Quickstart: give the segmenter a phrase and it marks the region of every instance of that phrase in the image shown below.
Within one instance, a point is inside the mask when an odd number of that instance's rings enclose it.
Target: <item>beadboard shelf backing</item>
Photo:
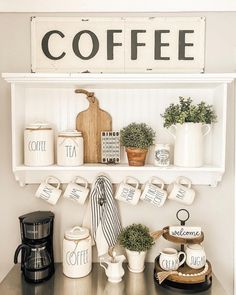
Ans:
[[[108,174],[114,183],[118,183],[126,176],[134,176],[142,183],[152,176],[157,176],[161,178],[167,183],[174,181],[177,176],[187,176],[195,184],[216,186],[222,178],[225,168],[226,119],[227,101],[229,85],[233,80],[233,74],[103,74],[63,74],[7,73],[2,75],[11,85],[12,109],[12,160],[13,170],[16,179],[21,185],[38,183],[50,175],[58,177],[62,183],[68,183],[75,176],[81,176],[85,178],[91,183],[98,174],[102,172]],[[55,131],[55,140],[59,131],[67,129],[75,129],[75,119],[77,114],[87,108],[88,104],[83,95],[74,94],[74,90],[79,87],[94,92],[100,103],[100,107],[111,113],[113,124],[113,130],[118,130],[132,122],[145,122],[153,127],[157,136],[157,143],[171,143],[173,152],[174,141],[172,137],[163,126],[163,120],[160,115],[170,103],[176,103],[179,96],[190,97],[197,103],[202,100],[214,105],[218,118],[217,123],[213,125],[210,134],[204,139],[204,160],[205,166],[198,168],[184,168],[172,166],[165,168],[153,167],[154,156],[153,147],[149,150],[146,167],[128,167],[127,158],[123,147],[121,151],[121,164],[112,166],[104,164],[88,164],[78,167],[61,167],[57,166],[41,167],[27,167],[23,165],[23,132],[26,125],[36,121],[46,121],[50,123]]]

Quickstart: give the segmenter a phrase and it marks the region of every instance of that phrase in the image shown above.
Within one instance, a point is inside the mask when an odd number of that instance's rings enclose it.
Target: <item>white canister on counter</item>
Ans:
[[[155,160],[154,162],[155,166],[164,167],[169,166],[170,164],[170,145],[168,144],[156,144],[155,147],[155,152],[154,157],[155,155]]]
[[[67,277],[76,278],[84,277],[90,273],[92,268],[92,254],[91,237],[88,229],[80,226],[75,226],[65,232],[63,243],[63,272]]]
[[[48,123],[37,122],[29,125],[25,128],[24,133],[24,164],[27,166],[48,166],[54,164],[54,134],[52,129]]]
[[[84,145],[83,141],[82,132],[81,132],[74,130],[69,130],[61,132],[58,134],[57,145],[57,164],[61,166],[78,166],[83,165],[84,159]]]

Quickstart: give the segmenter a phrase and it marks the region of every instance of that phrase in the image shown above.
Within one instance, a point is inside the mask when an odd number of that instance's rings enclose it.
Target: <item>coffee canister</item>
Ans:
[[[168,144],[156,144],[155,147],[155,160],[154,162],[155,166],[165,167],[170,165],[170,145]]]
[[[24,164],[27,166],[48,166],[54,164],[54,133],[52,129],[48,123],[38,122],[40,123],[35,123],[31,124],[25,128],[24,133]]]
[[[76,278],[84,277],[90,273],[92,268],[92,254],[91,237],[88,229],[80,226],[75,226],[65,232],[63,243],[63,272],[67,277]]]
[[[74,130],[69,130],[61,132],[58,134],[57,145],[57,164],[61,166],[78,166],[83,165],[84,159],[84,146],[83,141],[82,132],[81,132]]]

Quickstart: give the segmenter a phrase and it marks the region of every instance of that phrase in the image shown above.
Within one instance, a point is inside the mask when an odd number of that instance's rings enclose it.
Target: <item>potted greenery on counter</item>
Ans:
[[[211,129],[211,124],[216,122],[217,117],[212,105],[209,105],[202,101],[198,104],[193,104],[192,98],[187,98],[179,97],[179,104],[170,104],[170,106],[166,108],[165,113],[161,115],[164,120],[164,125],[175,139],[174,159],[174,163],[176,166],[191,167],[199,167],[203,165],[203,137],[209,133]]]
[[[153,145],[154,143],[155,136],[155,132],[151,127],[144,123],[132,123],[125,127],[121,130],[121,143],[126,149],[128,160],[130,166],[144,166],[147,152],[149,147]]]
[[[147,227],[141,224],[133,224],[123,229],[119,236],[118,240],[120,244],[120,245],[124,247],[126,251],[128,262],[128,267],[131,272],[135,272],[138,273],[143,271],[144,269],[144,264],[147,251],[148,250],[153,246],[154,242],[154,238],[150,235],[149,230]]]

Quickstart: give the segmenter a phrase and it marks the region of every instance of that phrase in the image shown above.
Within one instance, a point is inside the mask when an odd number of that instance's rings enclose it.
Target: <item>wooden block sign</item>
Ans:
[[[101,134],[101,159],[102,163],[109,163],[113,164],[120,163],[120,131],[102,131]]]
[[[116,17],[112,18],[100,17],[83,18],[73,17],[33,17],[31,22],[32,50],[32,72],[83,72],[87,71],[96,73],[101,72],[106,72],[110,73],[119,72],[204,72],[205,29],[205,17],[144,17],[120,18]]]
[[[171,226],[170,225],[169,230],[170,235],[178,238],[182,238],[189,239],[196,238],[201,236],[201,227],[197,227],[181,226]]]

